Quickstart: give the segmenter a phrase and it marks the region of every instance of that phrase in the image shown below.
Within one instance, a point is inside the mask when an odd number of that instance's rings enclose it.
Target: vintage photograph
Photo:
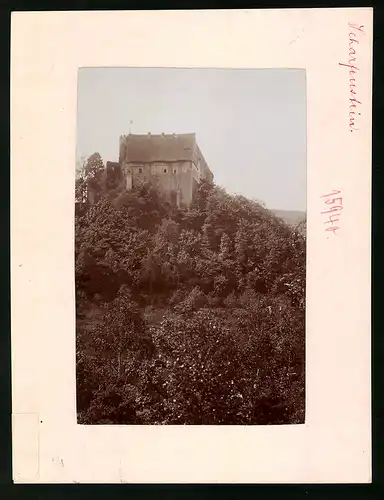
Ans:
[[[306,286],[306,74],[302,69],[185,69],[163,68],[99,68],[79,68],[78,79],[75,223],[76,343],[77,424],[200,425],[256,425],[301,424],[305,422],[305,308]]]

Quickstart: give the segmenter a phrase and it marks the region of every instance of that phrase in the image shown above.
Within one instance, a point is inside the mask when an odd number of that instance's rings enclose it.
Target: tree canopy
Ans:
[[[224,424],[303,423],[304,413],[305,265],[306,243],[303,232],[289,226],[260,204],[240,196],[232,196],[219,187],[202,182],[189,209],[179,209],[172,206],[148,184],[131,191],[106,190],[97,202],[75,219],[75,231],[77,319],[78,401],[79,421],[83,423]],[[89,164],[88,172],[100,172],[98,160],[95,156]]]

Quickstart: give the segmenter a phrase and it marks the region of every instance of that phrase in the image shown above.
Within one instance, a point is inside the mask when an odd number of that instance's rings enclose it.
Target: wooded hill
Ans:
[[[305,270],[306,243],[304,234],[255,202],[240,196],[233,196],[216,186],[202,183],[189,210],[172,207],[149,184],[128,192],[112,180],[101,188],[99,201],[89,208],[85,203],[75,218],[78,416],[80,423],[159,424],[266,424],[299,423],[304,421]],[[84,201],[82,190],[89,179],[97,186],[105,173],[94,162],[77,181],[77,197]]]
[[[300,226],[301,224],[305,224],[306,218],[306,212],[302,211],[286,210],[272,210],[274,214],[288,224],[294,227]]]

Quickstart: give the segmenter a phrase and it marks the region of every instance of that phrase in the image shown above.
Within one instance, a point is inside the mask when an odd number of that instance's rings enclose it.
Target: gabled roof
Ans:
[[[164,134],[154,135],[150,134],[142,135],[137,135],[131,134],[126,136],[124,141],[127,148],[126,159],[130,162],[174,161],[182,160],[183,161],[192,161],[195,144],[195,133],[189,134]]]

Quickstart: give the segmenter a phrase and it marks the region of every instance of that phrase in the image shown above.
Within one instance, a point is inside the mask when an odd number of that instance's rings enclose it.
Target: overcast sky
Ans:
[[[99,152],[104,160],[118,161],[119,136],[131,133],[196,133],[197,141],[203,154],[215,177],[215,182],[231,193],[237,193],[264,202],[269,209],[306,210],[306,86],[304,70],[253,70],[102,68],[84,68],[79,70],[78,92],[77,158],[86,157],[95,152]]]

